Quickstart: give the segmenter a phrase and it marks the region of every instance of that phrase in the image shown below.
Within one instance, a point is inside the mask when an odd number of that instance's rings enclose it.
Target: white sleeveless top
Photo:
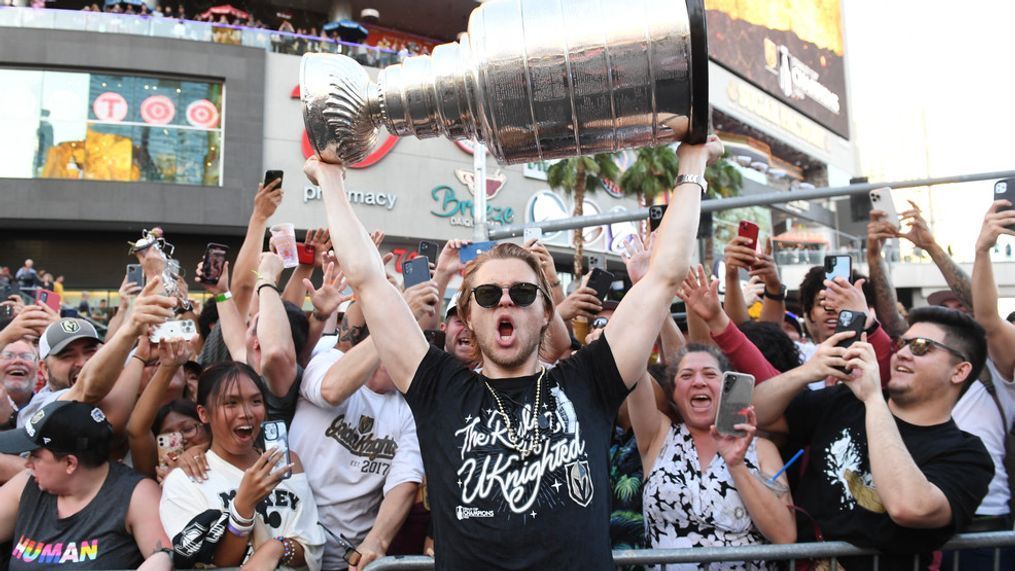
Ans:
[[[725,463],[718,453],[704,471],[699,464],[698,454],[691,434],[684,423],[672,425],[654,465],[645,480],[643,490],[643,508],[647,539],[651,548],[678,548],[740,546],[766,543],[765,539],[753,524]],[[769,569],[765,562],[725,562],[708,564],[673,564],[659,566],[655,569],[707,569],[738,570]],[[745,463],[752,472],[758,470],[755,442],[752,442],[745,456]]]

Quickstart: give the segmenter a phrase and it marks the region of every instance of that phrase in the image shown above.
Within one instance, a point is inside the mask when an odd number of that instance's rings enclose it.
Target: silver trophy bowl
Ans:
[[[485,143],[498,162],[508,164],[592,154],[683,141],[698,143],[705,141],[708,127],[708,56],[704,0],[489,0],[471,13],[467,32],[459,42],[438,45],[431,55],[410,57],[381,71],[375,83],[353,59],[341,55],[309,54],[303,56],[300,81],[305,123],[310,141],[323,161],[347,165],[359,162],[372,151],[381,125],[394,135],[430,138],[470,139]]]

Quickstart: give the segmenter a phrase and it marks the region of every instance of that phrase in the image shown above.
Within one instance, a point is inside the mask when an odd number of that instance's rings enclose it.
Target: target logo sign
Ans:
[[[216,127],[219,121],[219,113],[215,105],[210,101],[206,99],[202,99],[189,104],[186,111],[186,117],[189,124],[195,127],[210,129]]]
[[[160,95],[154,95],[146,99],[141,103],[140,110],[140,114],[142,118],[146,123],[156,125],[164,125],[170,123],[173,119],[176,112],[175,105],[168,97]]]
[[[93,103],[93,112],[98,119],[103,121],[120,122],[125,118],[128,112],[128,106],[127,102],[123,96],[114,92],[105,92],[96,97]]]

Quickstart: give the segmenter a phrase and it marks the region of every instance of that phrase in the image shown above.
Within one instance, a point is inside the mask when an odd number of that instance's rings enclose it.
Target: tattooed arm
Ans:
[[[867,256],[870,274],[869,279],[874,291],[876,315],[886,332],[893,338],[902,335],[908,327],[905,320],[898,310],[896,290],[891,280],[890,269],[886,259],[881,255],[885,240],[896,236],[897,230],[892,224],[884,220],[885,212],[878,210],[873,210],[870,214],[870,221],[868,225],[867,246]]]

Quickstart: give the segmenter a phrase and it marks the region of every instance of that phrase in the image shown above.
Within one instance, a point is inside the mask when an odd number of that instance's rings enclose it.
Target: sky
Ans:
[[[969,0],[959,3],[936,0],[842,0],[846,58],[854,139],[858,146],[860,171],[873,182],[1015,170],[1015,41],[1012,34],[1015,23],[1015,3],[1004,0]],[[905,210],[907,197],[916,201],[926,212],[940,243],[951,246],[957,260],[972,262],[974,243],[986,211],[992,200],[993,180],[893,192],[898,211]]]

